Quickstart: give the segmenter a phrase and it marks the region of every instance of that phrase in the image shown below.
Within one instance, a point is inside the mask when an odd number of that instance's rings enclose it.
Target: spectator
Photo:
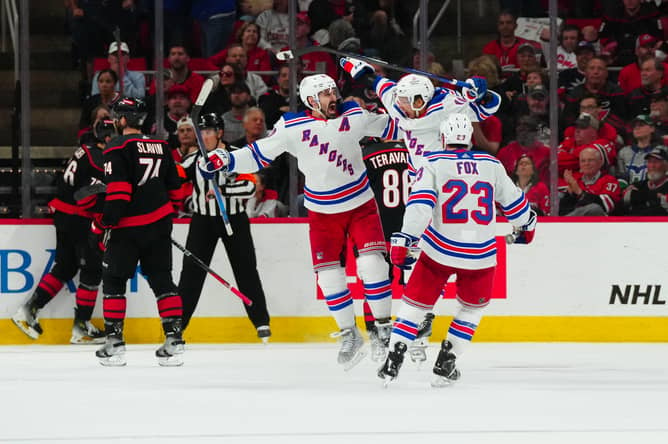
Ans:
[[[650,114],[650,106],[651,98],[655,93],[659,92],[662,87],[665,67],[663,63],[654,58],[648,58],[641,63],[641,86],[633,90],[627,97],[628,109],[629,115]]]
[[[260,76],[254,73],[247,71],[247,58],[245,49],[239,44],[233,44],[228,46],[228,50],[226,62],[232,64],[237,64],[240,68],[245,78],[245,82],[248,86],[252,97],[256,100],[268,90],[267,86]]]
[[[190,55],[188,49],[182,44],[174,44],[169,48],[168,59],[170,78],[173,84],[182,85],[187,89],[190,102],[195,103],[205,79],[202,75],[195,73],[189,69]],[[156,85],[154,80],[149,87],[149,95],[153,96],[156,92]],[[165,92],[172,87],[165,85]]]
[[[167,100],[163,118],[164,129],[168,136],[166,141],[172,149],[176,148],[179,144],[177,129],[177,124],[185,117],[187,117],[191,106],[189,91],[184,85],[177,84],[171,87],[167,94]],[[151,134],[160,134],[154,124]]]
[[[568,69],[576,68],[577,64],[575,51],[579,41],[583,40],[582,33],[577,25],[568,24],[563,26],[559,34],[559,44],[557,48],[557,55],[556,59],[557,65],[557,69],[560,71]],[[550,55],[550,31],[549,27],[545,27],[540,36],[542,53],[549,69],[552,58]]]
[[[612,56],[615,65],[624,66],[634,62],[634,51],[637,38],[643,34],[649,34],[657,39],[661,38],[659,15],[656,5],[651,2],[643,2],[639,0],[623,0],[623,11],[618,12],[615,16],[604,16],[601,27],[600,36],[602,47],[601,53],[608,53]]]
[[[533,72],[539,68],[537,57],[536,49],[532,44],[524,43],[517,50],[517,55],[516,55],[519,71],[511,73],[505,83],[506,94],[512,100],[516,95],[526,93],[526,88],[525,84],[528,72]]]
[[[405,5],[410,2],[391,0],[362,1],[354,1],[353,25],[367,55],[378,56],[385,60],[396,61],[402,56],[403,50],[407,50],[410,39],[404,38],[405,34],[401,27],[411,26],[410,18],[413,13]]]
[[[516,18],[514,14],[508,11],[500,12],[497,23],[498,39],[492,41],[485,45],[482,52],[485,54],[496,56],[500,64],[501,68],[505,71],[511,69],[518,68],[517,53],[520,46],[525,43],[531,43],[527,40],[515,36],[515,31],[517,27]]]
[[[664,146],[668,146],[668,87],[664,87],[657,93],[655,93],[650,102],[650,116],[654,123],[656,137],[661,141]]]
[[[274,0],[272,9],[267,10],[261,13],[257,18],[256,23],[260,29],[260,39],[259,46],[264,49],[272,51],[275,54],[283,48],[288,46],[288,0]]]
[[[102,54],[103,46],[111,37],[111,30],[105,19],[106,12],[105,7],[101,2],[97,2],[73,0],[65,0],[66,7],[71,15],[71,19],[70,23],[72,35],[74,55],[80,64],[82,72],[82,79],[87,86],[89,81],[93,76],[93,61],[95,57]]]
[[[337,69],[333,59],[329,54],[321,52],[315,52],[301,55],[302,66],[304,71],[308,71],[323,72],[333,78],[337,78]],[[306,13],[302,12],[297,14],[296,19],[296,45],[297,49],[301,49],[317,45],[309,36],[311,29],[310,19]]]
[[[550,201],[549,190],[546,184],[539,180],[535,165],[531,157],[527,155],[521,155],[517,161],[511,178],[516,185],[523,191],[533,210],[540,216],[550,215]]]
[[[494,155],[498,152],[502,139],[502,123],[500,119],[493,115],[481,122],[473,122],[473,135],[472,144],[475,148],[489,153]]]
[[[249,87],[244,83],[238,83],[230,86],[230,97],[231,109],[221,116],[224,123],[225,133],[226,140],[236,140],[244,137],[245,132],[243,125],[243,119],[250,106],[251,97]]]
[[[198,151],[198,147],[195,132],[193,120],[188,116],[184,116],[177,122],[177,131],[178,143],[176,147],[172,152],[175,162],[180,163],[189,155]],[[188,194],[183,194],[187,196]]]
[[[260,29],[257,24],[248,22],[243,24],[238,30],[237,35],[236,42],[240,44],[246,52],[247,64],[248,71],[269,71],[272,69],[270,56],[268,52],[258,46],[260,35]],[[219,67],[223,65],[227,59],[228,48],[226,48],[208,59],[210,62]]]
[[[259,107],[251,107],[246,112],[243,118],[243,123],[244,135],[240,138],[231,142],[231,145],[237,147],[242,147],[248,144],[250,144],[258,140],[266,135],[266,126],[264,113]]]
[[[629,94],[633,90],[642,86],[641,71],[641,63],[645,60],[656,56],[655,46],[658,41],[656,38],[648,34],[643,34],[637,38],[635,51],[636,59],[634,62],[627,65],[620,71],[618,78],[618,82],[625,94]]]
[[[574,51],[576,58],[576,67],[561,71],[558,78],[559,94],[561,98],[578,86],[585,82],[585,73],[586,67],[590,60],[596,55],[596,51],[593,45],[585,41],[581,41],[575,49]]]
[[[249,218],[257,218],[261,217],[268,218],[287,216],[286,206],[278,201],[278,193],[274,190],[267,188],[265,173],[261,171],[255,174],[256,180],[255,185],[256,185],[254,194],[246,203],[246,211]]]
[[[508,175],[512,176],[518,161],[522,156],[526,156],[530,157],[534,165],[540,181],[549,184],[549,169],[550,149],[539,141],[537,140],[538,130],[538,124],[535,118],[528,116],[524,116],[519,119],[516,130],[518,139],[501,148],[497,156],[506,170]]]
[[[623,197],[623,203],[629,214],[635,216],[668,216],[668,153],[662,149],[655,148],[645,156],[647,167],[647,178],[639,183],[631,185],[625,190]]]
[[[336,0],[313,0],[308,7],[308,16],[312,23],[312,29],[316,31],[323,29],[327,30],[332,23],[337,20],[346,15],[352,14],[351,7],[347,2]]]
[[[604,112],[601,108],[601,103],[598,95],[592,94],[586,94],[580,101],[579,109],[580,115],[587,114],[593,117],[598,121],[598,139],[603,139],[613,143],[616,146],[621,146],[623,142],[622,138],[618,136],[617,130],[611,125],[605,121],[606,114]],[[564,138],[570,138],[574,137],[576,127],[574,125],[566,128],[564,132]]]
[[[123,81],[123,90],[122,95],[128,97],[143,98],[146,93],[145,79],[142,73],[128,70],[127,66],[130,56],[128,45],[124,42],[120,42],[120,48],[121,56],[119,62],[118,52],[119,48],[117,42],[112,42],[108,51],[108,61],[112,70],[116,73],[119,78],[121,67],[124,74]],[[99,86],[97,80],[100,72],[97,72],[93,79],[91,95],[99,94]],[[120,91],[120,84],[118,81],[115,87],[115,91]]]
[[[566,137],[558,147],[558,164],[560,177],[565,170],[577,171],[579,164],[579,155],[582,150],[586,148],[594,148],[600,151],[604,162],[602,166],[605,172],[611,166],[615,166],[616,154],[615,144],[610,141],[599,137],[600,121],[591,115],[586,113],[581,113],[575,123],[575,127],[573,137]]]
[[[623,134],[625,129],[625,124],[624,120],[626,115],[624,96],[623,92],[619,86],[613,83],[608,81],[608,75],[607,64],[603,58],[595,56],[588,63],[585,72],[585,82],[572,90],[565,96],[565,106],[563,110],[563,121],[565,125],[572,125],[579,113],[579,101],[587,94],[599,94],[602,110],[604,111],[607,122],[614,126],[617,130]]]
[[[604,160],[602,152],[594,148],[585,148],[579,154],[579,166],[580,172],[573,172],[569,169],[565,170],[563,178],[560,182],[560,204],[559,213],[563,216],[605,216],[611,214],[620,201],[621,195],[620,186],[616,178],[602,171]]]
[[[289,79],[290,69],[289,65],[282,65],[279,69],[276,85],[273,89],[263,95],[259,99],[259,106],[265,114],[267,126],[270,130],[284,113],[289,111],[290,94],[289,85]]]
[[[202,111],[202,115],[207,114],[214,114],[220,116],[231,109],[230,94],[229,90],[232,85],[239,83],[244,83],[244,77],[240,67],[236,64],[225,63],[221,68],[218,75],[213,77],[214,84],[217,84],[216,88],[211,92],[204,105]]]
[[[192,2],[191,16],[200,24],[202,53],[204,57],[208,58],[222,50],[228,41],[233,29],[236,16],[236,0],[196,0]]]
[[[657,148],[664,148],[657,141],[654,136],[655,130],[653,122],[649,116],[643,114],[635,117],[631,124],[633,129],[633,144],[623,147],[618,154],[616,175],[620,183],[631,184],[637,183],[645,180],[647,171],[646,168],[645,156]]]
[[[532,117],[537,124],[537,140],[546,146],[550,145],[551,130],[550,128],[548,108],[549,102],[548,92],[546,88],[543,84],[536,84],[528,88],[528,93],[517,98],[514,116],[518,119],[527,115]],[[524,98],[524,103],[521,102]]]
[[[83,129],[89,126],[91,122],[90,118],[92,111],[100,105],[104,105],[109,107],[120,97],[119,93],[114,88],[118,81],[118,77],[115,71],[111,69],[104,69],[99,72],[97,76],[97,84],[98,93],[87,98],[82,107],[82,111],[78,128]]]

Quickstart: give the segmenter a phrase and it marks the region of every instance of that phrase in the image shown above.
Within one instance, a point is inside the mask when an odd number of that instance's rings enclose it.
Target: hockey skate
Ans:
[[[377,320],[376,325],[375,334],[371,333],[369,335],[371,346],[371,357],[374,362],[382,362],[386,357],[392,328],[392,324],[389,318],[381,320]]]
[[[257,334],[258,338],[260,338],[264,344],[267,344],[271,336],[271,331],[269,326],[267,325],[263,325],[258,327],[257,328]]]
[[[180,318],[167,318],[163,320],[163,328],[166,336],[165,343],[159,348],[155,352],[159,365],[168,367],[175,366],[179,366],[183,365],[183,357],[185,341],[182,338],[182,322]]]
[[[334,338],[341,338],[341,346],[337,360],[339,364],[343,365],[345,371],[348,371],[361,361],[366,356],[366,352],[362,349],[363,343],[363,339],[357,327],[342,329],[341,331],[329,335]]]
[[[394,346],[394,350],[389,352],[386,360],[383,366],[378,371],[379,378],[384,379],[384,387],[386,387],[394,380],[398,377],[398,374],[404,360],[404,355],[407,349],[406,343],[398,342]]]
[[[70,341],[71,344],[101,344],[105,343],[105,334],[96,327],[90,320],[85,321],[75,319],[72,330],[72,333]]]
[[[38,309],[33,305],[29,302],[19,307],[15,314],[12,316],[12,320],[17,327],[32,339],[37,339],[43,332],[41,325],[39,323],[37,316]]]
[[[436,376],[431,383],[432,387],[436,387],[438,388],[450,385],[460,378],[460,372],[455,366],[456,356],[451,352],[453,344],[446,340],[442,340],[441,346],[433,371]]]
[[[96,351],[96,355],[98,358],[101,365],[113,367],[118,366],[125,366],[127,362],[125,358],[125,343],[120,336],[110,335],[106,337],[105,345]]]
[[[419,365],[427,359],[426,352],[432,332],[432,323],[435,316],[433,313],[427,313],[424,320],[421,323],[418,328],[418,332],[415,340],[411,344],[408,349],[411,360]]]

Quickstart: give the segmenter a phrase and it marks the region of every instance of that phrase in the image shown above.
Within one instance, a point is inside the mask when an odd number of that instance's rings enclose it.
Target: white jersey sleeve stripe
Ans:
[[[514,220],[520,217],[529,210],[529,204],[523,192],[517,200],[506,207],[502,207],[504,214],[508,220]]]
[[[255,159],[258,164],[260,169],[269,166],[272,160],[264,156],[261,151],[257,143],[253,142],[249,147]]]
[[[418,190],[411,192],[406,207],[415,204],[422,204],[427,206],[431,208],[435,207],[437,200],[437,194],[432,190]]]

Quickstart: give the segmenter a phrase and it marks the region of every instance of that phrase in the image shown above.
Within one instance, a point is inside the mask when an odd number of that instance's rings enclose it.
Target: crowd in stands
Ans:
[[[559,0],[561,22],[556,56],[550,55],[549,29],[544,26],[533,41],[518,36],[518,17],[546,17],[547,1],[501,0],[497,26],[498,37],[484,46],[480,54],[467,54],[468,76],[485,76],[490,89],[499,93],[503,100],[498,114],[475,126],[474,147],[495,154],[540,214],[554,215],[549,206],[550,142],[552,132],[558,132],[559,215],[668,215],[667,193],[668,145],[668,0]],[[212,75],[216,86],[202,112],[218,114],[225,123],[224,139],[234,146],[242,146],[264,136],[289,107],[289,66],[276,59],[276,53],[288,47],[288,0],[173,0],[164,2],[166,55],[158,74],[164,78],[165,110],[152,110],[144,131],[167,136],[177,160],[195,148],[193,123],[187,115],[207,75]],[[142,72],[152,65],[152,1],[130,0],[111,2],[69,0],[74,48],[82,70],[82,107],[79,138],[85,139],[97,120],[108,117],[108,107],[122,95],[145,97],[150,105],[157,94],[155,80]],[[406,2],[396,0],[299,0],[295,32],[297,48],[320,46],[372,56],[420,69],[419,52],[410,48],[411,17]],[[249,210],[260,216],[284,215],[287,204],[287,159],[280,159],[256,180],[259,189]],[[384,112],[374,92],[356,84],[338,70],[336,59],[323,51],[302,55],[297,76],[322,71],[337,80],[343,97],[354,96],[371,112]],[[554,62],[558,70],[559,127],[549,126],[550,93],[547,69]],[[428,53],[427,72],[448,75],[436,54]],[[156,126],[158,112],[164,112],[163,129]],[[376,65],[379,74],[391,76],[383,68]]]

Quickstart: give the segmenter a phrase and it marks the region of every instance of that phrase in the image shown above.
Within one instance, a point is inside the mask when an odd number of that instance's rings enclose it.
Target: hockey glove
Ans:
[[[487,82],[485,78],[475,76],[477,77],[469,78],[464,82],[471,86],[467,87],[463,87],[461,92],[465,99],[471,102],[478,102],[484,99],[486,95],[487,91]]]
[[[531,208],[530,213],[529,221],[518,229],[519,234],[516,238],[515,243],[520,244],[527,244],[531,243],[535,235],[535,232],[537,220],[537,215],[535,211]]]
[[[106,245],[109,235],[110,231],[109,227],[104,226],[101,221],[101,217],[97,217],[92,220],[90,231],[88,238],[90,248],[94,250],[98,250],[102,252],[106,251]]]
[[[344,71],[349,73],[353,79],[358,80],[362,76],[366,74],[374,74],[375,70],[371,65],[363,61],[354,58],[348,57],[342,57],[339,62]]]
[[[207,180],[211,180],[214,179],[215,175],[218,171],[226,172],[229,165],[230,159],[229,153],[225,150],[221,148],[218,148],[210,152],[209,151],[207,158],[201,157],[200,158],[197,163],[198,168],[203,178]]]
[[[401,269],[407,270],[418,260],[410,254],[411,250],[416,248],[419,239],[409,234],[401,232],[397,232],[392,234],[390,241],[390,257],[392,264],[393,264]]]

